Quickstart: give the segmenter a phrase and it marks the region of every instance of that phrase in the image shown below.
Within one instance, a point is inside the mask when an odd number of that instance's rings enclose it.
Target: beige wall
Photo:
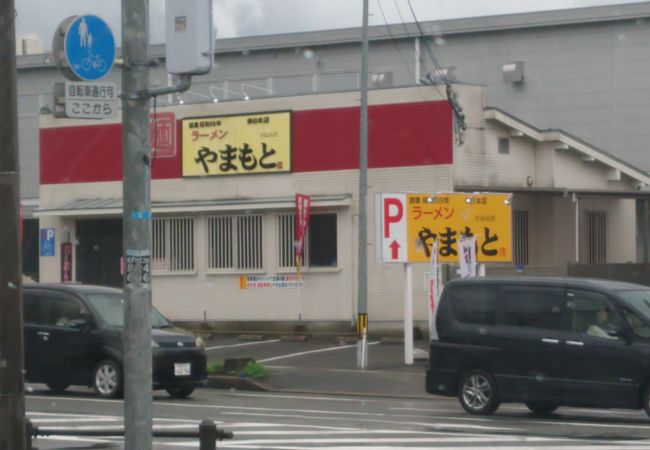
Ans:
[[[299,315],[304,320],[351,320],[356,317],[357,268],[358,172],[351,170],[283,175],[260,175],[253,184],[242,178],[225,179],[201,178],[170,180],[157,180],[152,183],[152,199],[159,201],[207,200],[241,198],[264,198],[291,197],[297,192],[315,196],[345,194],[353,196],[351,206],[341,206],[324,210],[338,212],[338,266],[335,270],[325,269],[305,271],[305,289],[262,289],[240,290],[239,273],[225,274],[211,274],[206,271],[204,212],[191,213],[195,218],[195,273],[182,275],[153,274],[153,302],[163,313],[176,320],[201,320],[205,317],[212,321],[227,320],[298,320]],[[369,170],[368,189],[368,283],[369,315],[372,320],[400,322],[403,312],[403,267],[380,263],[374,260],[374,195],[383,192],[435,192],[453,190],[450,165]],[[121,182],[41,186],[43,201],[52,206],[77,198],[120,198]],[[264,274],[284,273],[277,268],[276,259],[275,210],[265,211]],[[425,264],[414,269],[415,318],[426,320],[426,293],[424,289]],[[58,281],[58,259],[41,258],[42,281]],[[62,230],[64,222],[59,217],[43,216],[40,226],[56,226]],[[74,230],[74,216],[64,221]]]

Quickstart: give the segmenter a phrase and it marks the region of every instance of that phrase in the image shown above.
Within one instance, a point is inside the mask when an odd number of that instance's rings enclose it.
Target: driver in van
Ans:
[[[604,307],[596,311],[596,317],[597,323],[591,325],[587,330],[587,334],[597,337],[608,339],[618,339],[614,336],[612,336],[606,332],[606,326],[608,322],[608,318],[609,314],[606,308]]]

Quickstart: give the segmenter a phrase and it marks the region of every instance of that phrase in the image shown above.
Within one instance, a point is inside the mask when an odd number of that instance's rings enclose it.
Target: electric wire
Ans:
[[[421,37],[426,50],[436,70],[436,75],[442,80],[445,85],[451,84],[451,81],[445,76],[444,69],[438,60],[430,46],[415,13],[411,3],[411,0],[407,0],[407,2],[420,36]],[[430,76],[430,72],[429,74],[426,76]]]
[[[457,125],[461,130],[465,130],[467,127],[465,120],[465,116],[462,112],[462,108],[457,104],[452,91],[452,84],[446,75],[442,66],[436,57],[428,42],[411,4],[411,0],[406,0],[414,20],[420,36],[430,58],[434,65],[436,71],[436,75],[442,80],[446,87],[447,98],[455,117],[456,117]],[[428,72],[427,78],[433,85],[433,80]]]
[[[389,25],[383,8],[381,4],[381,0],[376,0],[378,5],[385,24],[387,30],[394,45],[394,46],[398,53],[411,79],[415,79],[415,76],[411,70],[410,71],[409,65],[401,51],[397,43],[397,41],[391,30]]]

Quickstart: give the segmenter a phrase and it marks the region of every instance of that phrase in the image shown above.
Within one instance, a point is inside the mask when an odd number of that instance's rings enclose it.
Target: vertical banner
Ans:
[[[436,239],[433,243],[432,248],[429,272],[429,307],[427,308],[429,320],[429,332],[430,340],[437,339],[437,334],[435,327],[436,304],[439,297],[440,285],[439,275],[438,252],[438,240]]]
[[[61,243],[61,282],[65,283],[72,282],[72,243]]]
[[[303,263],[302,258],[304,246],[304,242],[309,222],[311,203],[311,197],[300,194],[296,194],[295,199],[295,261],[298,275],[300,275],[300,269]]]
[[[460,274],[461,278],[473,277],[477,277],[477,257],[476,253],[477,239],[476,235],[469,237],[464,237],[459,240],[459,252]]]

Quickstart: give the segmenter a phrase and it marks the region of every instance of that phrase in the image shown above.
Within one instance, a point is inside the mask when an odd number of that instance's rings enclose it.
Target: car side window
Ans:
[[[23,293],[23,320],[25,324],[38,325],[47,324],[47,318],[45,312],[45,304],[39,296],[29,293]]]
[[[621,309],[621,314],[628,323],[632,329],[636,336],[645,339],[650,339],[650,326],[634,312],[627,309]]]
[[[48,314],[48,324],[53,326],[62,327],[71,327],[74,320],[80,319],[85,316],[83,309],[79,302],[74,300],[65,298],[51,297],[48,302],[49,303]]]
[[[551,288],[511,287],[502,289],[501,300],[503,315],[503,323],[510,326],[556,330],[564,330],[563,319],[563,290]]]
[[[496,296],[497,289],[493,286],[477,285],[475,286],[460,286],[453,288],[450,292],[450,301],[453,313],[457,321],[468,324],[493,325],[496,324]]]
[[[571,330],[575,332],[589,335],[600,338],[614,340],[618,338],[610,334],[615,330],[620,329],[622,324],[619,317],[612,308],[606,296],[599,293],[573,289],[567,291],[567,307],[570,312],[571,320]]]

